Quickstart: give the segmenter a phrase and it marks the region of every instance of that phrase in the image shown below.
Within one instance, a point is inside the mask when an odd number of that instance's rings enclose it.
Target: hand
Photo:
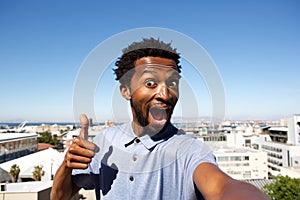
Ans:
[[[89,122],[87,117],[85,114],[81,114],[80,117],[81,130],[79,135],[78,137],[74,139],[67,152],[65,157],[65,161],[67,165],[67,167],[74,169],[86,169],[94,156],[96,151],[98,151],[98,147],[93,143],[88,141],[88,132]]]

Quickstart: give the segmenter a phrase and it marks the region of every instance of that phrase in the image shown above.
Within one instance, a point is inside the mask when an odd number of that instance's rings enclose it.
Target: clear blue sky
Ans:
[[[226,95],[226,117],[230,119],[242,118],[247,119],[274,119],[300,113],[300,11],[300,4],[298,0],[293,0],[215,1],[163,1],[155,0],[146,2],[136,1],[32,1],[0,0],[0,121],[73,121],[72,99],[74,82],[80,66],[89,53],[101,42],[113,35],[126,30],[143,27],[159,27],[171,29],[181,32],[196,40],[208,53],[214,61],[222,77]],[[209,115],[209,110],[203,105],[203,115]],[[109,114],[103,113],[103,119],[110,118]],[[95,95],[96,101],[99,95]]]

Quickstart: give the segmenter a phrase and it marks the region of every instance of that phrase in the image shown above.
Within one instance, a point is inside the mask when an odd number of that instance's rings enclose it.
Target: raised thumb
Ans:
[[[79,136],[80,137],[86,140],[88,140],[88,135],[89,121],[86,115],[85,114],[81,114],[80,116],[80,120],[81,130]]]

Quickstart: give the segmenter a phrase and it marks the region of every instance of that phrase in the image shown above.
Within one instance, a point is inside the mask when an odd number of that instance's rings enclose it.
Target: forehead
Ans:
[[[138,59],[135,63],[135,67],[136,75],[141,75],[148,72],[151,73],[169,73],[174,72],[172,73],[178,74],[178,68],[175,62],[171,59],[164,58],[158,57],[145,57]]]
[[[173,67],[175,69],[177,69],[177,66],[174,60],[166,58],[157,57],[147,56],[149,57],[144,57],[136,60],[135,63],[135,67],[137,67],[141,65],[152,64],[163,65]]]
[[[135,72],[133,77],[134,79],[141,78],[146,78],[150,76],[154,76],[157,78],[167,79],[169,77],[173,77],[175,76],[179,78],[179,74],[177,66],[175,62],[171,59],[162,58],[158,57],[143,57],[145,58],[138,59],[135,63]]]

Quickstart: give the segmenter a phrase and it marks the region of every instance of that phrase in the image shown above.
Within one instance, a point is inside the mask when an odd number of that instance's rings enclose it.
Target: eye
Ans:
[[[145,83],[146,88],[147,87],[148,87],[152,88],[157,86],[155,85],[157,85],[155,81],[151,80],[147,80]]]
[[[172,80],[170,81],[168,81],[167,84],[168,87],[173,88],[177,87],[178,83],[178,81]]]

